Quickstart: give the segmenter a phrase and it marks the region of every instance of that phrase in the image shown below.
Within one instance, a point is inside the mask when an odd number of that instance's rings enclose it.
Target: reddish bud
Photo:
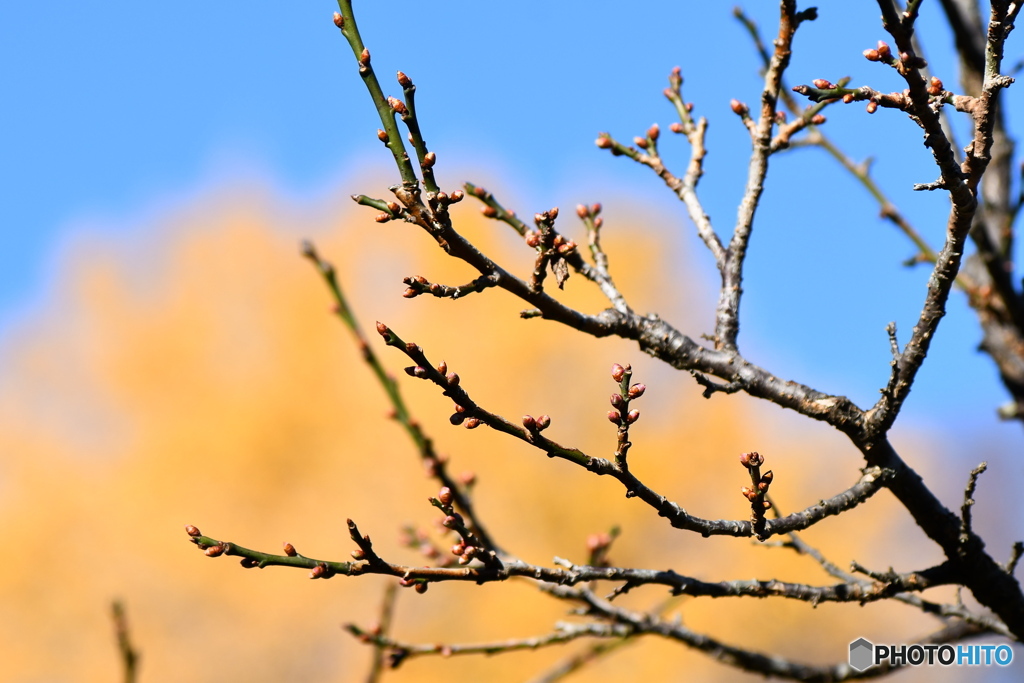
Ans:
[[[318,564],[310,571],[309,576],[310,579],[316,579],[324,577],[327,572],[326,566],[322,564]]]
[[[549,216],[552,221],[558,217],[559,213],[559,207],[553,207],[547,212]]]
[[[626,404],[624,397],[618,393],[613,393],[610,398],[610,402],[612,406],[618,409],[624,408]]]
[[[612,379],[617,382],[621,382],[623,378],[625,373],[625,369],[621,364],[616,363],[612,365],[611,373]]]
[[[616,411],[608,411],[607,416],[608,420],[614,424],[621,425],[621,420],[620,413]]]
[[[293,557],[297,556],[297,552],[292,544],[288,543],[283,543],[283,549],[286,556]]]
[[[460,556],[465,552],[465,546],[461,543],[452,546],[451,551],[452,555]]]
[[[401,115],[406,114],[408,110],[404,102],[394,97],[389,96],[387,100],[392,110]]]
[[[881,57],[878,50],[874,49],[865,49],[862,54],[869,61],[876,62],[880,61]]]
[[[588,210],[586,206],[582,204],[578,204],[576,208],[576,212],[579,218],[583,219],[587,218],[589,214]]]
[[[524,238],[529,247],[536,247],[540,245],[541,241],[541,236],[539,232],[533,231],[529,231],[525,233]]]
[[[442,504],[446,505],[450,505],[453,499],[453,493],[449,487],[442,487],[438,495],[438,499]]]
[[[536,419],[536,423],[538,431],[544,430],[550,426],[551,422],[550,416],[546,415],[541,415]]]
[[[429,375],[425,367],[419,366],[409,366],[404,368],[404,371],[410,376],[423,379]],[[415,291],[413,290],[406,290],[409,291]]]
[[[390,330],[386,325],[381,322],[377,321],[376,324],[376,330],[381,336],[386,337],[390,334]]]
[[[424,156],[423,160],[421,163],[421,167],[425,169],[431,168],[435,165],[436,161],[436,156],[434,152],[427,152]]]
[[[451,203],[457,203],[461,201],[464,197],[464,192],[461,190],[456,190],[451,193],[450,197]]]
[[[446,375],[446,378],[450,386],[458,386],[460,382],[459,376],[456,373],[452,372]]]
[[[603,218],[599,217],[594,220],[594,225],[595,229],[600,229],[603,225]]]
[[[694,104],[691,102],[689,102],[685,104],[685,109],[688,113],[692,112],[694,108]]]
[[[820,125],[824,124],[827,120],[825,116],[820,114],[816,114],[811,118],[811,123],[815,125]]]
[[[418,594],[424,594],[428,589],[428,583],[424,582],[416,582],[414,589]]]
[[[631,424],[637,421],[640,416],[640,412],[634,409],[627,414],[626,419],[627,424]]]
[[[530,415],[526,415],[522,417],[522,422],[525,428],[532,431],[536,429],[536,421],[534,417]]]
[[[944,89],[942,81],[936,77],[932,76],[927,87],[927,92],[934,96],[940,95],[943,93]]]
[[[333,21],[336,26],[340,29],[344,27],[344,17],[338,12],[333,12]]]
[[[445,361],[441,361],[436,367],[439,374],[445,375],[447,372],[447,366]]]
[[[772,505],[770,501],[766,500],[762,502],[762,505],[765,510],[769,509],[773,506]]]
[[[773,471],[769,470],[762,475],[761,481],[766,484],[770,484],[773,480],[774,476]]]
[[[658,140],[660,133],[660,127],[655,122],[647,131],[647,137],[653,140]]]
[[[837,87],[831,82],[825,79],[814,79],[812,82],[815,87],[821,89],[828,90],[832,90]]]
[[[648,149],[648,139],[644,138],[638,136],[634,138],[634,143],[639,147],[643,149]]]
[[[747,105],[735,99],[730,99],[730,106],[733,112],[738,115],[743,116],[747,116],[749,113],[749,109]]]
[[[601,212],[602,208],[602,203],[596,203],[590,206],[590,210],[593,215],[596,216]]]
[[[464,422],[466,429],[474,429],[478,427],[482,422],[477,418],[469,418]]]
[[[877,51],[881,59],[888,59],[891,55],[891,50],[887,43],[883,41],[879,40],[877,44]]]
[[[397,214],[401,212],[401,207],[398,203],[393,201],[388,201],[386,205],[389,211],[393,214]]]
[[[369,66],[370,62],[370,54],[368,49],[364,48],[361,53],[359,57],[359,62],[363,67]]]
[[[756,500],[757,494],[751,488],[747,486],[743,486],[741,489],[741,494],[746,498],[751,501]]]
[[[399,70],[397,73],[397,79],[399,84],[404,88],[408,88],[412,86],[412,82],[410,78],[403,72]]]
[[[222,555],[225,551],[225,545],[220,544],[209,547],[205,550],[204,554],[210,557],[216,557]]]
[[[848,93],[843,95],[842,101],[846,104],[848,104],[854,101],[854,96],[852,93]]]
[[[392,216],[387,213],[380,213],[375,216],[374,220],[379,223],[385,223],[391,220]]]
[[[491,206],[484,206],[481,211],[484,216],[490,218],[495,218],[498,214],[498,210]]]
[[[609,137],[603,136],[599,136],[596,140],[595,144],[600,148],[605,149],[609,149],[613,147],[613,142]]]
[[[740,457],[740,462],[743,466],[748,468],[755,467],[759,467],[763,462],[763,456],[762,456],[756,452],[742,453]]]
[[[389,136],[387,132],[381,129],[378,129],[377,134],[378,139],[385,144],[389,142]]]
[[[351,552],[350,555],[352,558],[358,561],[364,560],[366,556],[365,552],[361,549],[356,549]]]
[[[197,537],[202,535],[199,529],[193,525],[186,525],[185,529],[188,535],[192,537]]]
[[[646,386],[642,383],[638,383],[631,386],[628,391],[628,395],[630,399],[634,399],[638,398],[642,396],[646,390]]]
[[[463,413],[467,410],[464,406],[457,404],[453,407],[457,413]]]
[[[878,102],[874,100],[870,100],[867,105],[866,109],[867,113],[872,114],[876,112],[878,107]]]
[[[674,122],[670,125],[670,129],[673,133],[680,134],[684,132],[684,128],[680,122]]]

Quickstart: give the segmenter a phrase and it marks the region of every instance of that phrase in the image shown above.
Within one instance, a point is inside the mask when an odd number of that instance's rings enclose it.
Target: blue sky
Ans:
[[[375,138],[376,116],[354,70],[350,51],[331,22],[332,2],[224,2],[159,4],[116,1],[42,9],[30,3],[7,3],[0,12],[0,49],[6,103],[0,115],[3,194],[0,200],[0,339],[44,301],[63,247],[83,224],[130,233],[144,216],[242,178],[266,179],[283,195],[301,201],[320,197],[341,178],[387,171],[389,158]],[[673,112],[660,94],[671,66],[683,67],[685,96],[711,123],[702,198],[720,233],[730,231],[745,174],[748,139],[728,103],[734,97],[754,104],[759,93],[758,61],[745,33],[724,3],[612,2],[426,3],[403,1],[355,4],[378,73],[386,80],[400,67],[415,79],[424,135],[439,157],[442,180],[446,162],[472,177],[446,177],[447,185],[471,179],[495,190],[521,213],[584,201],[620,201],[627,194],[672,219],[658,229],[685,236],[708,283],[716,276],[678,202],[647,170],[599,151],[592,142],[600,130],[627,141],[653,123],[670,124]],[[866,194],[818,150],[802,150],[774,158],[749,257],[740,342],[750,358],[776,373],[866,403],[875,399],[887,373],[886,322],[896,319],[905,342],[924,296],[927,270],[903,268],[912,246],[878,215]],[[963,434],[998,434],[1017,441],[1020,427],[995,423],[993,410],[1006,399],[990,360],[974,351],[980,337],[974,316],[957,293],[906,411],[906,419]],[[825,129],[855,159],[874,156],[874,174],[933,245],[940,245],[948,202],[938,193],[911,193],[910,186],[936,177],[918,130],[903,115],[886,110],[869,117],[860,105],[830,108]],[[882,90],[901,88],[894,72],[859,56],[883,36],[874,3],[831,3],[797,35],[789,85],[847,75]],[[949,38],[927,5],[919,28],[929,60],[950,88],[955,86]],[[747,9],[771,35],[776,3],[748,2]],[[663,143],[663,154],[681,173],[687,152],[681,137]],[[1015,34],[1006,53],[1010,64],[1021,54]]]

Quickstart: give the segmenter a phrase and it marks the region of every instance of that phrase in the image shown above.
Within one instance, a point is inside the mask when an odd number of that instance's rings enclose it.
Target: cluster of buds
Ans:
[[[944,86],[942,82],[939,78],[933,76],[930,79],[926,88],[928,93],[933,96],[941,96],[944,92]]]
[[[535,418],[530,415],[525,415],[522,420],[524,427],[529,431],[535,433],[542,431],[549,427],[551,423],[551,417],[545,414]]]
[[[742,495],[751,503],[755,516],[762,517],[764,511],[771,508],[771,503],[765,499],[774,476],[771,470],[761,474],[760,468],[764,461],[764,457],[757,452],[741,453],[740,460],[741,465],[748,469],[751,478],[752,486],[742,486],[741,491]]]
[[[646,150],[654,148],[660,135],[660,128],[656,122],[646,131],[646,136],[642,137],[638,136],[634,137],[634,143],[642,149]]]
[[[610,402],[614,410],[608,412],[607,416],[610,422],[620,427],[627,427],[637,421],[640,415],[638,410],[629,410],[629,404],[631,400],[637,399],[643,395],[646,389],[645,385],[639,383],[630,385],[631,369],[629,365],[623,366],[615,362],[612,367],[612,377],[620,386],[620,391],[611,395]]]
[[[455,557],[458,564],[464,565],[469,564],[472,560],[483,552],[481,548],[474,544],[473,537],[465,525],[464,517],[453,508],[454,493],[449,487],[445,486],[440,489],[437,497],[429,499],[430,503],[447,515],[441,520],[441,526],[459,534],[459,541],[451,547],[451,554]]]
[[[863,55],[868,61],[890,63],[894,62],[889,45],[883,41],[879,40],[875,49],[868,49],[863,51]]]

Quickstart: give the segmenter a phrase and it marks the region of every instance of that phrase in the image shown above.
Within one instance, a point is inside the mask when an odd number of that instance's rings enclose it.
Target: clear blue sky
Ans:
[[[331,22],[332,2],[139,3],[115,1],[58,6],[6,2],[0,13],[0,62],[3,66],[4,107],[0,111],[0,337],[39,304],[55,269],[56,255],[76,225],[95,222],[130,232],[134,217],[247,173],[270,179],[286,196],[315,196],[358,163],[388,169],[388,158],[373,135],[377,122],[346,45]],[[685,95],[711,123],[703,199],[720,232],[730,230],[745,173],[746,135],[727,105],[732,97],[755,103],[759,94],[758,59],[727,3],[611,2],[424,3],[404,1],[356,3],[365,38],[383,79],[400,67],[415,79],[426,138],[439,155],[479,174],[472,179],[489,186],[491,177],[516,184],[505,192],[520,213],[602,199],[602,194],[621,187],[676,221],[664,229],[686,232],[695,250],[700,248],[682,208],[647,170],[600,152],[592,143],[599,130],[627,140],[655,121],[670,124],[673,112],[660,94],[671,66],[683,66]],[[883,326],[896,319],[905,342],[925,292],[926,269],[906,270],[899,263],[913,253],[911,245],[880,218],[866,194],[818,150],[804,150],[775,158],[748,261],[741,340],[751,359],[793,379],[868,403],[885,380],[889,348]],[[1019,437],[1019,426],[995,424],[993,410],[1006,399],[989,359],[974,352],[980,336],[974,316],[957,293],[907,410],[911,420]],[[860,105],[830,108],[826,130],[855,158],[875,156],[874,171],[896,202],[936,246],[941,240],[948,202],[940,193],[913,194],[910,186],[937,177],[919,132],[905,116],[887,110],[868,117]],[[825,3],[820,19],[800,29],[789,84],[847,75],[883,90],[902,88],[892,71],[859,56],[883,36],[874,3]],[[933,31],[936,5],[928,5],[920,23],[926,53],[939,74],[955,88],[948,34]],[[770,35],[777,3],[750,1],[746,7]],[[662,147],[681,172],[686,152],[679,137]],[[1013,35],[1006,62],[1017,61],[1021,36]],[[714,277],[709,261],[700,255],[707,278]]]

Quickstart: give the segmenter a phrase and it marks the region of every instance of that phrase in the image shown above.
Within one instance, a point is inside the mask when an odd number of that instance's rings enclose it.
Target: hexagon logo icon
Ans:
[[[859,638],[849,644],[849,665],[860,673],[873,665],[873,651],[874,647],[872,643],[864,638]]]

